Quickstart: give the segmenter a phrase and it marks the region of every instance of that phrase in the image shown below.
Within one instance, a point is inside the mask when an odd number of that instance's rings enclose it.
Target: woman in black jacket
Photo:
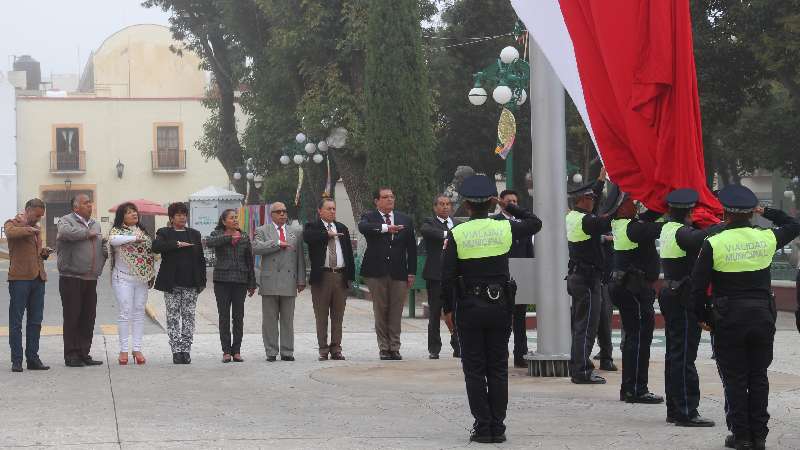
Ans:
[[[187,364],[191,362],[190,354],[194,331],[197,296],[206,287],[206,263],[202,246],[201,235],[197,230],[187,227],[188,209],[185,203],[177,202],[168,206],[169,226],[158,229],[152,248],[155,253],[160,253],[162,258],[154,288],[165,293],[167,330],[175,364]]]
[[[218,308],[220,337],[223,354],[223,363],[244,361],[240,353],[243,331],[243,323],[245,295],[252,296],[256,288],[252,247],[248,236],[240,231],[236,210],[228,209],[223,212],[215,229],[205,241],[207,247],[214,249],[216,260],[213,276],[215,294]],[[233,326],[233,338],[231,341],[231,309]]]

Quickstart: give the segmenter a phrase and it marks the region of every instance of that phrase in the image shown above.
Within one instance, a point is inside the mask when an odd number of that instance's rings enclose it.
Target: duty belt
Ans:
[[[462,296],[468,296],[480,298],[491,304],[499,304],[508,303],[509,299],[513,297],[515,289],[515,283],[511,281],[487,283],[488,282],[473,282],[459,277],[459,288]]]

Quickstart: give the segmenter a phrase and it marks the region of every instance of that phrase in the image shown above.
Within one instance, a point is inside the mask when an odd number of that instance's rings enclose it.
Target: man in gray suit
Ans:
[[[293,352],[294,337],[293,332],[293,320],[296,294],[305,289],[305,268],[302,233],[302,229],[287,225],[288,216],[286,206],[280,202],[274,202],[270,208],[272,222],[257,228],[253,244],[253,254],[262,255],[260,277],[260,288],[259,292],[262,297],[262,332],[267,361],[275,362],[279,353],[282,361],[294,361]]]

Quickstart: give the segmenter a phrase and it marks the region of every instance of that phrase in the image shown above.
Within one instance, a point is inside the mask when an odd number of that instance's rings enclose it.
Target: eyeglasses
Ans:
[[[273,210],[275,211],[271,211],[271,213],[276,214],[286,214],[287,212],[287,210]]]

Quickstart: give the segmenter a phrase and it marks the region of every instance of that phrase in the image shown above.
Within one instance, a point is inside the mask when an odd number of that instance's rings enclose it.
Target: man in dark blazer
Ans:
[[[514,366],[522,368],[527,367],[524,357],[528,352],[527,343],[526,325],[525,323],[527,308],[527,304],[515,304],[513,312],[514,358]],[[512,246],[509,254],[509,258],[533,258],[534,254],[532,236],[527,234],[514,233],[512,237]],[[501,192],[499,198],[505,202],[518,206],[518,192],[508,189]],[[501,212],[493,217],[498,220],[517,220],[511,215],[501,208]]]
[[[435,213],[433,217],[425,218],[420,228],[424,243],[426,254],[426,261],[423,271],[428,297],[429,320],[428,325],[428,350],[430,359],[438,359],[442,345],[440,333],[440,323],[443,304],[441,298],[441,256],[448,231],[462,221],[450,217],[452,210],[451,201],[447,196],[440,194],[434,199],[433,208]],[[459,357],[460,353],[457,335],[453,329],[449,329],[451,336],[450,343],[453,349],[453,357]]]
[[[330,198],[322,198],[318,208],[319,220],[308,222],[305,226],[303,236],[308,248],[311,270],[309,278],[316,324],[320,361],[331,360],[344,360],[341,345],[343,316],[346,304],[347,290],[354,279],[355,266],[350,235],[346,226],[336,220],[336,202]],[[330,341],[328,341],[328,319],[330,315]]]
[[[358,225],[359,230],[365,237],[367,245],[361,267],[361,273],[369,289],[372,300],[375,319],[375,327],[381,360],[401,360],[400,349],[401,320],[403,309],[409,288],[413,285],[416,272],[416,244],[413,223],[410,217],[394,210],[395,196],[390,188],[380,187],[373,196],[377,210],[363,214]]]

